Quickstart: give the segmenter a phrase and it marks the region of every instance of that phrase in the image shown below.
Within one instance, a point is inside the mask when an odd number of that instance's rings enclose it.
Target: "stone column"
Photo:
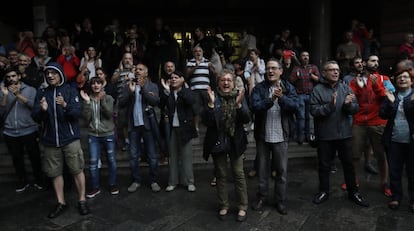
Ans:
[[[323,63],[329,59],[332,59],[331,44],[331,13],[332,7],[331,0],[315,0],[310,3],[310,28],[310,49],[312,62],[320,67]]]
[[[34,34],[37,38],[41,37],[43,32],[48,25],[52,22],[57,22],[59,13],[58,1],[50,0],[33,0],[33,30]]]

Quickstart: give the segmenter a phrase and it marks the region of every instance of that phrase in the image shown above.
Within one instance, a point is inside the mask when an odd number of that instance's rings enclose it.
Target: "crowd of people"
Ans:
[[[398,209],[403,197],[402,174],[405,168],[408,179],[410,209],[414,214],[414,158],[410,150],[414,149],[414,99],[412,86],[414,75],[414,62],[407,57],[400,61],[392,78],[379,72],[380,54],[375,52],[361,53],[361,47],[352,43],[352,31],[346,33],[348,41],[338,47],[337,56],[319,67],[310,61],[311,53],[290,37],[290,30],[284,29],[267,51],[260,50],[256,44],[256,39],[250,30],[244,30],[242,40],[243,52],[235,59],[229,60],[234,53],[220,28],[207,36],[203,28],[197,27],[189,44],[185,64],[181,66],[177,44],[170,31],[161,18],[157,18],[147,40],[143,38],[141,29],[133,24],[123,34],[116,20],[105,29],[105,38],[99,38],[94,31],[90,20],[86,18],[75,34],[57,33],[56,28],[49,26],[45,31],[43,38],[35,41],[32,33],[21,32],[17,44],[2,58],[0,104],[4,122],[3,136],[13,160],[17,178],[16,192],[24,192],[31,183],[40,191],[51,180],[57,202],[47,217],[56,218],[68,208],[64,194],[65,174],[73,177],[78,194],[78,209],[82,216],[91,213],[86,200],[98,196],[103,188],[100,179],[101,152],[105,153],[109,171],[107,189],[111,195],[118,195],[121,189],[117,183],[117,147],[128,152],[131,182],[125,189],[130,193],[136,192],[145,181],[139,162],[144,159],[149,165],[149,186],[154,193],[161,191],[159,183],[159,162],[161,157],[168,158],[169,176],[165,191],[171,192],[181,185],[193,194],[197,190],[193,169],[192,139],[199,136],[201,125],[207,128],[203,144],[203,157],[207,160],[212,157],[214,165],[213,185],[217,188],[218,216],[223,221],[230,210],[230,201],[227,186],[229,165],[233,174],[237,208],[237,221],[246,221],[249,203],[245,176],[258,176],[257,198],[250,208],[261,211],[270,200],[269,190],[274,182],[274,206],[281,215],[287,215],[288,157],[289,142],[293,140],[299,144],[314,142],[317,148],[319,189],[312,202],[319,205],[329,199],[329,175],[334,171],[336,155],[342,163],[345,182],[341,187],[348,192],[349,199],[360,206],[369,207],[369,202],[359,193],[361,160],[364,155],[366,168],[380,175],[379,191],[391,199],[389,209]],[[251,171],[245,175],[244,156],[248,141],[246,134],[253,130],[256,146],[256,156]],[[26,150],[32,164],[34,179],[32,183],[25,169],[24,158]],[[88,147],[82,147],[80,130],[82,122],[87,126]],[[378,171],[371,165],[370,158],[376,158]],[[84,155],[84,149],[88,149],[88,159]]]

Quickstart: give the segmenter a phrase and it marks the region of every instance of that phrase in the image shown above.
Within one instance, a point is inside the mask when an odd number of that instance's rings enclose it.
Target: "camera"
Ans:
[[[145,111],[145,112],[148,116],[149,117],[153,116],[154,114],[154,110],[152,106],[147,106],[144,111]]]
[[[128,77],[129,80],[137,80],[134,74],[133,73],[129,73],[127,77]]]

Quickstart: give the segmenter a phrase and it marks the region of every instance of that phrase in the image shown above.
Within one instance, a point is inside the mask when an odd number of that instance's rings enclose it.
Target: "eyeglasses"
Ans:
[[[397,75],[396,80],[406,79],[410,79],[410,76],[406,75],[400,75],[402,76],[398,76]]]
[[[270,71],[268,70],[273,70],[282,69],[280,67],[270,66],[265,68],[267,69],[265,70]]]
[[[326,71],[333,72],[340,72],[340,69],[338,68],[328,68],[330,69],[325,69]]]

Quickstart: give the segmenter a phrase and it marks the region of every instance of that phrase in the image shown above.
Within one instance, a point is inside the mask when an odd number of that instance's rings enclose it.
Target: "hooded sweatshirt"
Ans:
[[[10,110],[4,122],[3,134],[14,137],[18,137],[34,133],[34,132],[38,131],[38,124],[34,121],[30,115],[33,106],[36,93],[36,89],[35,88],[20,82],[20,93],[28,100],[25,104],[17,100],[15,95],[10,93],[7,96],[7,101],[6,105],[4,109],[6,111]],[[0,98],[4,97],[0,90]]]
[[[42,130],[40,136],[42,142],[45,146],[60,147],[67,145],[80,138],[79,118],[81,114],[81,107],[82,107],[77,89],[66,83],[66,78],[63,72],[62,66],[58,63],[52,62],[45,67],[45,71],[52,69],[58,72],[61,80],[57,86],[50,85],[46,88],[40,89],[37,92],[33,109],[31,114],[33,119],[42,125]],[[61,105],[56,105],[56,98],[61,94],[67,104],[65,108]],[[44,96],[48,105],[46,112],[40,107],[40,102]],[[49,82],[46,75],[46,80]]]

